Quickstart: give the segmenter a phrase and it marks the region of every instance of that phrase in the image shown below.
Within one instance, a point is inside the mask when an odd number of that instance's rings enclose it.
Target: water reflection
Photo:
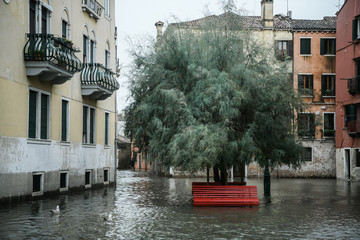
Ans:
[[[260,207],[248,208],[214,208],[204,207],[196,208],[192,207],[191,185],[192,181],[205,181],[205,179],[165,178],[148,177],[145,173],[122,171],[118,173],[118,180],[116,188],[108,187],[104,189],[92,190],[77,194],[65,195],[18,204],[0,206],[0,239],[238,239],[242,238],[247,239],[313,239],[317,238],[328,239],[355,239],[360,237],[360,183],[351,183],[333,180],[283,179],[272,179],[271,204],[266,204],[263,196],[262,179],[247,179],[248,185],[257,185],[260,202]],[[52,215],[49,211],[60,205],[61,215]],[[112,221],[104,221],[110,214],[112,215]]]

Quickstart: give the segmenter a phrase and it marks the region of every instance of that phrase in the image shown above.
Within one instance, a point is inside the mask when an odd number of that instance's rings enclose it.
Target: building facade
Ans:
[[[79,0],[73,1],[27,0],[25,1],[1,1],[0,6],[0,25],[3,32],[0,37],[2,48],[0,63],[0,181],[0,199],[42,195],[51,192],[62,192],[75,188],[79,189],[90,188],[96,185],[106,185],[114,182],[116,163],[115,150],[116,98],[114,93],[119,87],[114,73],[111,69],[116,69],[115,0]]]
[[[360,180],[360,127],[360,80],[360,27],[360,3],[356,0],[346,0],[339,11],[337,17],[337,31],[336,54],[337,64],[336,69],[337,73],[336,78],[336,114],[336,128],[338,129],[336,133],[336,174],[337,178],[347,180]]]

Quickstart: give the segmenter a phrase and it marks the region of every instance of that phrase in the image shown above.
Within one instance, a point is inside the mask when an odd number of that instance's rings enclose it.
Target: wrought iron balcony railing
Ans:
[[[82,95],[87,96],[99,100],[103,100],[111,96],[115,90],[119,89],[119,85],[115,77],[114,78],[115,73],[106,68],[102,65],[97,63],[93,64],[87,63],[89,64],[84,64],[84,67],[81,72]]]
[[[89,15],[91,17],[97,20],[100,19],[103,7],[95,0],[82,0],[82,8],[84,12],[86,11]]]
[[[360,76],[355,76],[355,77],[347,79],[348,81],[348,92],[353,95],[358,94],[356,93],[360,93]]]
[[[28,40],[24,47],[24,58],[27,72],[27,76],[38,76],[41,81],[51,81],[55,84],[61,84],[68,80],[77,72],[81,71],[82,67],[81,61],[75,56],[75,52],[79,52],[79,50],[73,46],[73,44],[69,41],[61,38],[55,37],[51,34],[27,34]]]

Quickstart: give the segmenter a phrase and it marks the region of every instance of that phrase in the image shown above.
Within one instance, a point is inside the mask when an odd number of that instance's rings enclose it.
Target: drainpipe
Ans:
[[[117,118],[118,120],[117,113],[117,93],[115,90],[115,131],[114,148],[114,185],[116,186],[117,167]]]

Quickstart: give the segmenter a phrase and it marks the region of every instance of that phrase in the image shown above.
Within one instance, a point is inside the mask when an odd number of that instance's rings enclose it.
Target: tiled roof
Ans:
[[[248,29],[265,29],[262,23],[262,20],[260,16],[241,16],[231,12],[229,12],[219,15],[212,15],[199,19],[178,23],[174,23],[169,25],[184,28],[199,28],[204,27],[209,24],[216,24],[221,27],[228,27],[234,29],[239,29],[239,30],[243,28]],[[327,30],[336,31],[336,17],[325,17],[321,20],[316,20],[294,19],[280,15],[275,15],[273,19],[274,23],[274,29],[277,30]]]

